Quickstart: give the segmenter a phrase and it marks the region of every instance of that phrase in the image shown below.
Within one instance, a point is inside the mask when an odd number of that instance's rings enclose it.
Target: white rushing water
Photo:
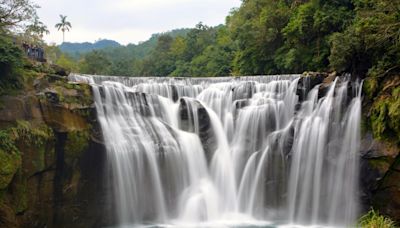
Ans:
[[[70,81],[85,81],[92,85],[96,108],[108,155],[115,208],[118,226],[138,226],[145,223],[150,226],[201,227],[257,226],[262,227],[326,226],[341,227],[354,225],[357,216],[358,168],[360,132],[361,98],[358,84],[349,82],[347,78],[338,78],[327,88],[305,88],[308,80],[296,75],[241,77],[237,78],[138,78],[72,75]]]

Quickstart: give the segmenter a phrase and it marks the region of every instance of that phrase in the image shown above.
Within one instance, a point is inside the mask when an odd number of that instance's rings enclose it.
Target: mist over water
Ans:
[[[71,75],[69,80],[91,82],[97,112],[107,150],[114,201],[118,226],[129,227],[144,224],[151,226],[202,227],[268,227],[321,226],[340,227],[354,225],[358,212],[358,187],[361,99],[358,83],[352,83],[346,78],[338,78],[323,90],[320,84],[313,88],[306,87],[309,79],[294,75],[212,78],[136,78],[76,75]]]

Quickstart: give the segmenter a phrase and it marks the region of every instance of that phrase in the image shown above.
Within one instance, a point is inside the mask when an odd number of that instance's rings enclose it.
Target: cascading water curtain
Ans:
[[[227,226],[270,225],[277,226],[284,225],[353,226],[358,214],[358,185],[361,102],[361,86],[345,77],[337,79],[329,85],[318,85],[312,89],[307,87],[309,79],[294,75],[211,78],[134,78],[79,75],[71,75],[69,80],[89,82],[92,86],[98,118],[103,132],[111,172],[116,216],[119,226],[136,226],[140,224],[151,224],[182,227],[189,226],[213,227]]]

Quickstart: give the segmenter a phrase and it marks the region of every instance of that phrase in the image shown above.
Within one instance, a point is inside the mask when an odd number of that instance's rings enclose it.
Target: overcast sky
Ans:
[[[62,33],[54,28],[54,25],[59,22],[59,14],[67,15],[67,20],[71,22],[72,26],[71,31],[66,33],[65,37],[68,42],[93,42],[99,39],[110,39],[118,41],[122,44],[137,43],[148,39],[152,34],[171,30],[177,28],[189,28],[193,27],[200,21],[207,25],[214,26],[225,22],[225,18],[231,9],[240,6],[241,0],[32,0],[41,7],[38,11],[41,21],[45,23],[51,33],[43,38],[49,43],[62,43]]]

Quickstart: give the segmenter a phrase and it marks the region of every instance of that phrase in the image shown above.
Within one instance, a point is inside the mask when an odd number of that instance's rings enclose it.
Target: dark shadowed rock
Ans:
[[[361,198],[364,211],[365,210],[370,210],[371,205],[382,213],[388,215],[397,220],[400,220],[400,163],[399,148],[390,144],[378,141],[374,139],[371,133],[366,133],[362,139],[361,143],[360,152],[362,157],[361,162],[360,179],[362,191]]]
[[[233,94],[232,97],[233,100],[237,100],[248,99],[252,97],[255,91],[255,82],[245,82],[243,83],[242,83],[232,89]]]
[[[211,122],[209,115],[207,111],[201,103],[196,100],[185,98],[181,98],[179,107],[180,123],[180,128],[186,131],[198,133],[205,153],[206,155],[207,161],[211,161],[213,154],[216,149],[216,141],[213,128]],[[198,119],[198,125],[199,127],[198,132],[195,132],[195,121],[193,117],[195,112],[197,113]]]
[[[68,76],[70,72],[66,70],[66,69],[54,64],[53,64],[50,66],[56,75],[64,76]]]
[[[298,85],[296,93],[299,97],[299,101],[301,102],[305,100],[306,100],[308,92],[317,85],[321,84],[328,75],[327,73],[313,72],[304,72],[301,76],[298,82]]]

